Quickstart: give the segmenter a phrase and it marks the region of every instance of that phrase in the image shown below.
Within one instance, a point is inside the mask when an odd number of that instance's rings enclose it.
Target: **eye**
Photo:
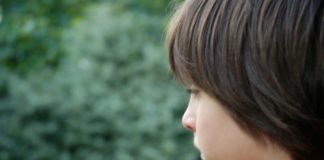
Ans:
[[[200,92],[199,91],[198,89],[190,88],[191,89],[187,89],[187,92],[192,95],[196,95]]]

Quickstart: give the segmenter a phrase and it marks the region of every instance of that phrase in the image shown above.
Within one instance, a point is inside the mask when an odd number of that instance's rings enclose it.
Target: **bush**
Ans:
[[[163,28],[165,20],[162,15],[150,13],[141,9],[137,10],[123,10],[120,5],[111,2],[88,6],[86,16],[81,19],[75,17],[70,23],[74,26],[61,28],[58,38],[62,41],[53,46],[40,43],[48,37],[42,37],[38,40],[31,36],[28,43],[24,41],[14,42],[21,46],[26,54],[36,55],[37,59],[32,60],[27,57],[21,61],[8,65],[6,58],[1,65],[0,74],[0,160],[6,160],[24,159],[29,160],[85,160],[89,159],[94,160],[164,160],[177,159],[196,160],[197,154],[192,147],[192,137],[181,128],[180,117],[186,104],[186,96],[175,83],[168,71],[166,56],[163,46]],[[39,50],[28,45],[42,45],[46,51],[52,48],[60,48],[62,54],[58,56],[54,68],[44,56],[35,51]],[[12,51],[3,57],[10,57],[17,51],[13,46],[4,45]],[[43,62],[39,65],[33,66],[38,60]],[[33,35],[36,30],[32,30],[30,34]],[[17,31],[17,37],[22,36]],[[19,72],[25,71],[23,75]],[[25,67],[16,67],[20,65]]]
[[[91,0],[82,0],[78,1],[72,0],[40,0],[42,1],[34,0],[23,1],[19,0],[2,0],[0,6],[2,13],[2,22],[0,25],[0,36],[1,34],[0,43],[0,61],[2,66],[23,74],[34,69],[41,68],[45,65],[48,67],[56,68],[60,60],[64,53],[60,43],[64,28],[69,27],[71,20],[76,18],[82,15],[83,7],[84,9]]]

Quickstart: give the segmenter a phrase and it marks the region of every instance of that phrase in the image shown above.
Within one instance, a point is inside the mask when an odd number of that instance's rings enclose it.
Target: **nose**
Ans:
[[[192,132],[195,132],[196,127],[195,125],[196,117],[194,107],[190,100],[187,108],[182,118],[182,125],[188,130]]]
[[[195,126],[194,119],[192,117],[188,116],[187,117],[185,113],[184,116],[182,118],[182,123],[184,127],[185,128],[190,131],[193,132],[195,131]]]

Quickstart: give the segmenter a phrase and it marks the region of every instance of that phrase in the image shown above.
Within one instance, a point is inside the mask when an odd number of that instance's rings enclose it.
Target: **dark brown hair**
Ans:
[[[238,124],[243,129],[257,140],[261,140],[264,136],[287,151],[294,160],[313,160],[324,159],[324,121],[324,26],[323,0],[186,0],[177,10],[170,23],[167,40],[171,70],[180,81],[186,85],[194,84],[216,99],[223,103],[225,109]]]

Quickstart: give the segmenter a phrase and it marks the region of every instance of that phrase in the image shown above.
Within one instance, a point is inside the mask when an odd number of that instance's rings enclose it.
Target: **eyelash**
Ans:
[[[195,89],[187,89],[187,91],[190,95],[191,94],[195,95],[199,93],[199,90]]]

